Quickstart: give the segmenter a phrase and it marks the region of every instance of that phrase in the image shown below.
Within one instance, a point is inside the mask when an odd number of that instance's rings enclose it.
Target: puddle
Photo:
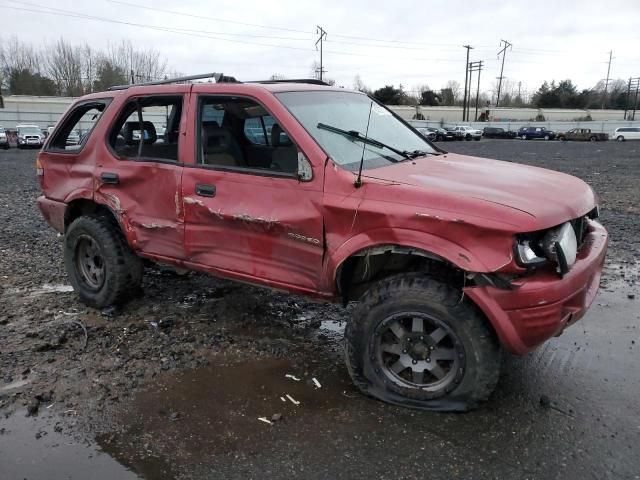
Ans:
[[[134,480],[140,478],[108,455],[99,451],[95,446],[79,442],[55,430],[55,417],[46,418],[40,417],[25,417],[24,412],[17,412],[7,418],[0,417],[0,475],[1,479],[57,480],[80,479],[103,480]]]
[[[171,459],[171,464],[191,463],[194,458],[229,457],[260,452],[279,439],[294,441],[297,436],[302,440],[313,433],[315,427],[327,422],[327,417],[334,420],[344,415],[341,405],[357,396],[346,372],[321,372],[302,366],[296,366],[288,361],[266,357],[247,363],[229,363],[160,378],[154,387],[137,395],[133,405],[128,405],[119,422],[127,426],[126,433],[102,437],[98,440],[103,449],[134,470],[145,474],[153,465],[153,459]],[[268,420],[276,419],[272,424],[259,420],[260,416]],[[141,460],[140,449],[148,456]],[[313,377],[319,381],[320,389],[313,381]],[[286,375],[301,379],[296,381]]]
[[[335,335],[343,336],[346,324],[346,322],[342,322],[337,320],[326,320],[321,322],[320,329],[323,332]]]

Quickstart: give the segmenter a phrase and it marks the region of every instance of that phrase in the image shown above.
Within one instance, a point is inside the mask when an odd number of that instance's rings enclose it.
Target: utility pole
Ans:
[[[326,41],[327,34],[325,30],[321,27],[317,25],[317,34],[319,34],[319,37],[315,44],[317,50],[318,42],[320,45],[320,57],[319,80],[323,82],[323,73],[325,73],[323,66],[323,41]]]
[[[640,77],[630,77],[628,84],[628,88],[625,103],[624,120],[635,120],[635,113],[637,106],[638,90],[640,90]],[[635,90],[635,96],[633,104],[630,103],[631,95]],[[627,115],[628,111],[634,112],[628,116]]]
[[[475,103],[475,114],[474,121],[478,121],[478,108],[479,96],[480,80],[480,76],[483,66],[483,61],[479,61],[475,62],[471,62],[469,65],[469,72],[478,71],[477,88]]]
[[[505,40],[501,40],[501,46],[504,42],[504,46],[500,52],[498,52],[498,58],[502,53],[502,62],[500,76],[498,77],[499,81],[497,96],[496,103],[496,109],[499,105],[500,97],[502,80],[504,79],[503,74],[504,64],[506,53],[507,48],[511,48],[512,44]]]
[[[609,58],[608,65],[607,74],[605,82],[604,91],[602,102],[602,110],[603,108],[604,110],[607,97],[607,93],[609,80],[610,78],[610,70],[612,59],[613,59],[612,54],[612,49],[609,53]]]
[[[464,88],[463,109],[463,116],[462,120],[466,122],[466,113],[467,99],[468,83],[470,83],[469,78],[469,51],[474,48],[469,45],[463,45],[463,47],[467,49],[466,55],[465,70],[465,84]]]
[[[635,95],[633,107],[633,112],[631,120],[635,122],[635,117],[637,106],[638,99],[638,95],[640,88],[640,77],[638,77],[637,79],[636,77],[635,90]]]
[[[518,83],[518,97],[520,102],[522,103],[521,90],[521,86],[522,82],[520,80]]]

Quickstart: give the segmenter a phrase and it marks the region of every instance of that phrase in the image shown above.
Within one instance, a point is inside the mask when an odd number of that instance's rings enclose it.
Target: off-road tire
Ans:
[[[101,308],[106,306],[122,304],[139,293],[143,272],[142,260],[131,250],[118,225],[111,217],[96,215],[86,215],[75,219],[69,226],[65,234],[64,245],[64,257],[66,269],[71,283],[83,303],[94,308]],[[76,266],[75,260],[78,240],[81,236],[85,238],[90,237],[98,246],[101,252],[105,268],[103,284],[97,289],[92,289],[85,281]]]
[[[501,348],[494,332],[481,312],[456,289],[423,274],[413,273],[393,276],[382,280],[371,287],[362,297],[346,327],[344,344],[347,368],[355,385],[365,394],[389,403],[411,408],[439,411],[466,411],[476,408],[491,395],[498,381],[501,361]],[[405,388],[387,379],[373,353],[373,340],[378,325],[390,316],[400,312],[422,312],[438,318],[448,325],[458,337],[464,350],[464,363],[456,381],[444,391],[427,392],[417,387]]]

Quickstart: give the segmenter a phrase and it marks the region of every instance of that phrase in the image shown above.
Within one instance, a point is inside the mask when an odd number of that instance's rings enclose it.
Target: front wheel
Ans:
[[[545,142],[546,141],[550,140],[550,136],[549,135],[545,135],[544,138]]]
[[[592,142],[596,142],[597,141],[597,137],[593,136],[588,139]]]
[[[522,135],[520,138],[523,140],[527,140],[527,136],[526,135]]]
[[[443,411],[465,411],[475,408],[490,396],[498,380],[501,360],[501,350],[495,334],[477,308],[462,297],[460,291],[422,274],[405,274],[387,278],[374,285],[362,298],[345,330],[345,350],[347,366],[355,385],[364,393],[386,402],[406,407]]]
[[[87,215],[75,219],[68,228],[65,235],[64,256],[66,269],[71,283],[83,303],[92,307],[99,308],[124,302],[137,292],[141,283],[143,269],[141,261],[129,247],[116,222],[108,217],[93,215]]]
[[[619,136],[615,139],[619,142],[623,142],[625,140],[623,136]]]
[[[467,134],[465,137],[465,140],[469,141],[473,140],[472,139],[471,135]]]

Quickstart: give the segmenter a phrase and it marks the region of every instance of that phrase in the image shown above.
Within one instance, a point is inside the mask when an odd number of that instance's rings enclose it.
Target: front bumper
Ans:
[[[537,272],[513,282],[515,289],[505,290],[489,286],[464,288],[465,292],[485,314],[494,327],[503,346],[512,353],[522,355],[532,350],[551,337],[559,335],[567,327],[583,317],[596,295],[604,262],[608,241],[607,231],[596,221],[589,221],[589,229],[575,263],[569,272],[561,278],[553,271],[549,269]]]

